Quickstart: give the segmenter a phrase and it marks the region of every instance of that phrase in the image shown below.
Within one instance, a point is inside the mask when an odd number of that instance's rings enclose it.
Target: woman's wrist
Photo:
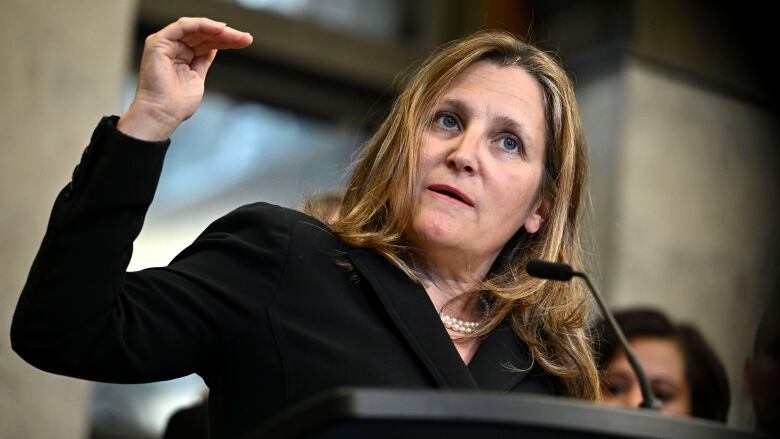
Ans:
[[[162,141],[168,139],[179,124],[171,117],[162,113],[162,112],[147,108],[142,108],[134,102],[126,112],[122,115],[117,123],[117,129],[124,134],[139,140],[148,141]]]

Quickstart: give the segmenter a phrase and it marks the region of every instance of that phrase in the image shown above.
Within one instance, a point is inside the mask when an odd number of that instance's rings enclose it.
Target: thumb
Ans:
[[[194,58],[190,65],[193,70],[198,73],[201,78],[205,78],[208,71],[215,58],[217,53],[217,49],[212,49],[202,55],[198,56]]]

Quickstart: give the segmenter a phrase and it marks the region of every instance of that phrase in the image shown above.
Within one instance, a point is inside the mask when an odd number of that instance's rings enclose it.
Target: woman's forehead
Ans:
[[[455,90],[475,88],[504,93],[516,93],[522,90],[525,93],[538,95],[541,99],[542,92],[540,83],[525,68],[516,65],[504,66],[488,60],[481,60],[472,64],[456,75],[445,91],[444,96]]]
[[[501,66],[489,61],[480,61],[470,66],[456,77],[443,93],[437,104],[438,107],[448,107],[456,111],[463,117],[477,116],[490,118],[496,125],[523,132],[524,141],[528,144],[538,143],[543,146],[546,129],[546,114],[542,88],[538,81],[522,67],[514,66]]]

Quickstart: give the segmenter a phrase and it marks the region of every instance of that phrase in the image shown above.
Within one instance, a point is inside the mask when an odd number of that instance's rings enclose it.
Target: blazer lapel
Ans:
[[[533,366],[532,358],[525,344],[516,336],[509,323],[505,319],[496,329],[492,331],[482,343],[469,364],[470,373],[481,389],[492,390],[510,390],[518,384]]]
[[[477,385],[469,370],[463,362],[442,324],[434,307],[422,286],[409,279],[403,272],[373,250],[360,248],[351,248],[349,252],[351,260],[356,268],[371,285],[391,318],[413,350],[431,374],[438,385],[444,388],[466,388],[476,389]]]

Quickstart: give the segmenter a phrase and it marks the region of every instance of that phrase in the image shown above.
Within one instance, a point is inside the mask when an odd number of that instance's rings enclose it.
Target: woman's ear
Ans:
[[[548,212],[548,201],[545,196],[540,196],[536,202],[533,210],[524,223],[524,228],[527,233],[536,233],[541,227],[547,218]]]

